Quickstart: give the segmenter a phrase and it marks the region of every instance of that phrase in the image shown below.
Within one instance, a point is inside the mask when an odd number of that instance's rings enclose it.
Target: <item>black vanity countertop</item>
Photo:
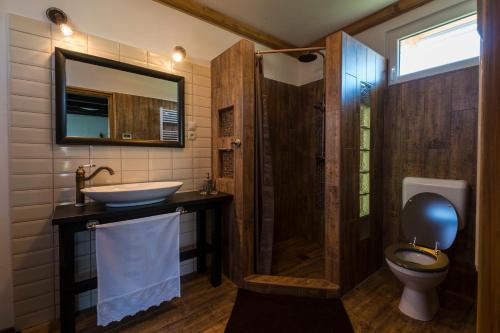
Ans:
[[[175,211],[177,207],[182,207],[188,211],[194,211],[203,207],[208,208],[213,205],[231,201],[234,195],[220,192],[214,195],[202,195],[197,191],[192,192],[186,192],[176,193],[168,197],[165,201],[155,204],[127,207],[112,208],[106,206],[102,203],[92,202],[83,207],[77,207],[73,205],[66,205],[56,206],[53,214],[52,221],[52,225],[62,225],[72,223],[85,222],[89,220],[98,220],[102,223],[113,222],[119,221],[125,219],[132,219],[162,214]]]

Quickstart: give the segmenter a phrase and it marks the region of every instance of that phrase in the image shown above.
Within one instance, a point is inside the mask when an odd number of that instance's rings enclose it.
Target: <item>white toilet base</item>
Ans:
[[[424,291],[418,291],[405,286],[399,305],[399,308],[401,312],[410,317],[422,321],[428,321],[432,320],[439,308],[439,302],[437,293],[435,289],[432,289]]]
[[[447,270],[436,272],[422,272],[410,270],[395,264],[386,258],[387,264],[396,277],[403,283],[404,287],[399,306],[400,311],[411,318],[422,321],[431,321],[439,308],[439,302],[436,287],[443,281],[447,274]]]

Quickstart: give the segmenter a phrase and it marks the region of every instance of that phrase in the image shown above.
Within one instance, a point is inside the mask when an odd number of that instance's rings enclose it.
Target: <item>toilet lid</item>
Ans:
[[[437,245],[438,249],[448,249],[453,243],[457,234],[459,221],[457,212],[452,203],[443,196],[433,193],[419,193],[408,200],[402,212],[402,228],[404,235],[410,243],[416,238],[416,244],[433,249]]]

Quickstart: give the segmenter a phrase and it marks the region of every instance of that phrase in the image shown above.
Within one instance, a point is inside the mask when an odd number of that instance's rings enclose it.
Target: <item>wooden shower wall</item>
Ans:
[[[343,294],[349,290],[382,265],[382,221],[381,217],[382,199],[382,177],[383,97],[386,84],[386,64],[384,58],[345,33],[340,32],[331,35],[327,38],[326,47],[327,60],[325,73],[326,87],[326,134],[325,187],[325,274],[327,280],[339,285]],[[360,218],[359,196],[360,144],[360,100],[362,83],[371,87],[371,115],[370,126],[371,130],[370,151],[370,215]],[[370,229],[366,235],[366,226]]]
[[[275,200],[275,210],[274,239],[275,243],[294,237],[301,237],[311,241],[323,243],[324,230],[322,209],[323,186],[320,175],[317,171],[317,161],[316,156],[321,152],[317,136],[320,130],[320,112],[313,107],[322,102],[323,90],[323,80],[316,81],[300,87],[265,78],[263,91],[265,106],[268,110],[270,127],[270,139],[272,151]]]
[[[234,195],[230,216],[225,216],[223,228],[223,264],[224,272],[234,282],[242,287],[244,277],[254,273],[254,143],[254,69],[255,50],[254,44],[246,40],[242,40],[211,61],[212,117],[212,170],[217,189]],[[241,145],[235,144],[240,139]]]

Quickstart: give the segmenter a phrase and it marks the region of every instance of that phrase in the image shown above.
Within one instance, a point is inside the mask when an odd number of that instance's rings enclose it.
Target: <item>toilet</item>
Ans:
[[[468,189],[467,183],[462,180],[452,180],[408,177],[403,180],[403,205],[401,220],[403,235],[408,242],[394,244],[385,249],[385,259],[391,271],[404,284],[404,289],[399,305],[400,311],[410,317],[422,321],[431,321],[439,308],[439,303],[436,288],[445,278],[450,264],[447,255],[442,251],[448,249],[453,243],[458,231],[465,227],[466,208]]]

